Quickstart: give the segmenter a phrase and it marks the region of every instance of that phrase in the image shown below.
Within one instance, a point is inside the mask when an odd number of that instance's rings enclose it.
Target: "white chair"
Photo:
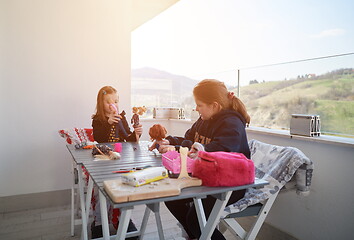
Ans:
[[[255,239],[273,204],[281,189],[288,189],[295,186],[298,194],[304,196],[309,194],[313,168],[313,164],[311,160],[306,157],[300,150],[292,147],[285,147],[267,144],[256,140],[251,140],[249,143],[251,154],[251,159],[254,161],[256,170],[256,177],[267,180],[270,184],[261,189],[255,189],[251,188],[246,191],[245,197],[234,204],[226,207],[221,219],[220,223],[232,233],[245,240],[251,240]],[[248,232],[236,221],[237,217],[256,216],[255,220]]]

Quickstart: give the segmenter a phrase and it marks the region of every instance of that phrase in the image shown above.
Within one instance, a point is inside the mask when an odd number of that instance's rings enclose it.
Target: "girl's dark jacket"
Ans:
[[[233,110],[221,110],[221,111],[208,120],[203,121],[200,117],[185,134],[185,138],[169,136],[165,139],[169,140],[170,144],[176,146],[181,145],[190,147],[194,142],[198,142],[204,145],[205,151],[209,152],[222,151],[243,153],[248,158],[250,158],[250,152],[246,133],[245,129],[246,123],[243,117],[237,112]]]
[[[105,143],[109,142],[109,135],[112,127],[113,126],[108,123],[108,117],[106,121],[102,121],[96,117],[94,116],[92,121],[93,133],[94,140],[98,142],[99,143]],[[136,136],[135,132],[131,132],[125,116],[125,112],[124,112],[120,114],[122,117],[120,125],[125,131],[125,133],[123,134],[119,134],[119,138],[123,140],[120,141],[136,142]],[[117,125],[116,128],[118,128]]]

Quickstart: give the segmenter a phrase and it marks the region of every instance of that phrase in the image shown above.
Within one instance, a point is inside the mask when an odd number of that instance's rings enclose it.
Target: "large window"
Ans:
[[[354,137],[354,53],[340,56],[333,56],[321,58],[294,61],[286,63],[272,64],[210,74],[208,76],[225,82],[230,91],[238,92],[237,85],[240,81],[240,98],[245,104],[251,117],[251,126],[281,129],[289,129],[291,114],[311,114],[320,115],[322,134],[329,134]],[[194,86],[200,79],[195,80],[185,77],[171,74],[153,69],[147,68],[133,71],[132,92],[132,99],[133,105],[144,105],[148,107],[147,117],[151,117],[153,107],[184,107],[187,119],[190,117],[191,110],[195,107],[194,100],[191,94]]]

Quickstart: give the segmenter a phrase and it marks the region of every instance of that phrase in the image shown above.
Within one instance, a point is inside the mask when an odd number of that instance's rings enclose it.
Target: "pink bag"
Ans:
[[[219,152],[211,152],[199,151],[198,154],[199,158],[195,161],[193,171],[192,173],[194,177],[202,179],[202,185],[209,186],[238,186],[253,183],[255,178],[255,169],[253,161],[245,157],[243,153]]]

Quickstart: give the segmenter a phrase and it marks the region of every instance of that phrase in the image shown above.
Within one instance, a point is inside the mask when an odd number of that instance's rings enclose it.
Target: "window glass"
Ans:
[[[280,129],[289,129],[291,114],[309,114],[320,115],[321,123],[321,130],[322,134],[335,134],[354,136],[354,67],[353,69],[354,58],[353,54],[347,56],[335,57],[289,63],[260,67],[256,67],[240,70],[241,87],[240,90],[240,98],[244,101],[251,116],[251,126],[256,126]]]
[[[179,107],[184,108],[185,116],[186,118],[190,118],[192,109],[195,108],[194,100],[192,93],[194,87],[198,81],[187,77],[176,75],[155,69],[151,68],[143,68],[139,69],[132,70],[132,87],[131,91],[132,95],[132,106],[147,106],[147,112],[141,117],[150,118],[153,116],[153,107]]]

